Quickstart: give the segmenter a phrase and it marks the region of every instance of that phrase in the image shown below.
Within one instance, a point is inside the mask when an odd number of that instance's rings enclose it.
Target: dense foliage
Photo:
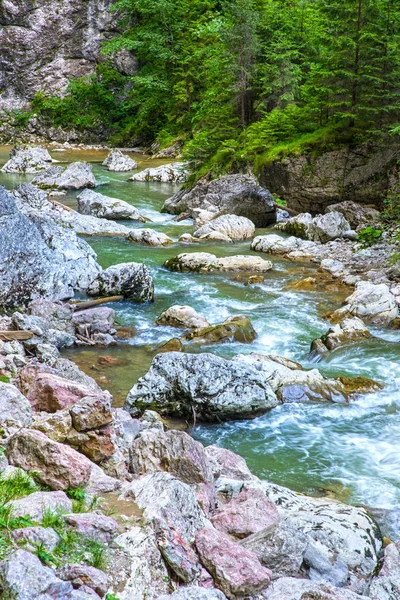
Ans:
[[[400,4],[395,0],[116,0],[114,7],[121,19],[122,34],[105,45],[104,52],[110,56],[123,48],[135,54],[138,62],[137,74],[131,78],[105,77],[104,73],[87,81],[72,84],[70,96],[63,101],[40,97],[35,109],[47,112],[60,123],[72,114],[77,126],[104,122],[116,141],[150,144],[157,139],[164,146],[178,138],[185,142],[185,156],[201,171],[212,169],[216,171],[251,162],[261,162],[286,153],[346,143],[353,143],[392,132],[399,133],[400,85]]]

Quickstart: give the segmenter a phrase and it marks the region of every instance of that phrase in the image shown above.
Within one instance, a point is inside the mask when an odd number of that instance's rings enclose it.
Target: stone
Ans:
[[[70,164],[67,168],[59,167],[51,167],[33,179],[32,184],[42,189],[50,189],[54,188],[58,190],[72,189],[76,190],[84,188],[94,188],[97,184],[93,174],[91,165],[85,162],[75,162]]]
[[[171,589],[170,577],[157,545],[154,531],[149,527],[143,527],[135,526],[120,535],[115,540],[115,545],[119,548],[111,554],[111,565],[107,570],[112,572],[119,600],[141,599],[152,600],[163,594],[168,594]]]
[[[350,200],[328,206],[325,210],[326,213],[331,212],[340,212],[349,223],[352,229],[356,229],[361,226],[362,227],[370,225],[379,221],[380,217],[380,213],[376,208],[359,204]]]
[[[265,530],[273,530],[279,522],[279,515],[274,503],[266,497],[265,493],[257,489],[245,489],[235,497],[216,511],[211,518],[212,525],[220,531],[240,539]]]
[[[0,253],[2,264],[0,279],[0,306],[7,307],[27,304],[36,298],[48,298],[52,300],[66,299],[74,295],[75,290],[84,290],[101,269],[96,262],[96,255],[86,242],[78,239],[74,231],[59,226],[51,219],[38,211],[30,218],[18,210],[14,199],[4,188],[0,187]]]
[[[75,530],[78,534],[91,540],[103,544],[110,544],[118,533],[118,525],[115,520],[110,517],[100,514],[92,513],[88,513],[79,513],[69,514],[65,516],[66,523]]]
[[[140,378],[128,394],[125,408],[130,411],[137,409],[144,410],[149,408],[167,415],[192,419],[194,412],[199,420],[215,421],[255,417],[278,405],[278,400],[262,373],[252,366],[228,360],[209,354],[183,354],[171,352],[157,355],[153,360],[150,369],[144,377]]]
[[[81,432],[72,429],[68,436],[66,442],[80,452],[89,458],[93,463],[99,463],[111,457],[116,452],[117,448],[115,441],[114,431],[111,425],[107,425],[89,431]],[[99,416],[101,419],[101,412],[99,412]]]
[[[38,557],[28,551],[20,549],[15,551],[0,563],[0,588],[4,599],[8,598],[14,600],[57,600],[61,598],[64,600],[71,600],[75,597],[72,596],[73,588],[71,583],[63,581],[57,577],[51,568],[43,566]]]
[[[114,334],[116,331],[114,327],[115,313],[114,309],[109,307],[101,306],[91,308],[83,310],[80,310],[78,305],[72,317],[72,323],[76,332],[83,336],[90,337],[94,336],[96,333],[109,334]]]
[[[259,186],[253,177],[245,175],[234,174],[232,175],[225,175],[209,182],[198,182],[193,188],[182,190],[167,200],[162,208],[163,212],[169,212],[174,214],[189,213],[192,217],[195,209],[200,209],[208,211],[215,217],[222,214],[236,215],[248,218],[257,227],[264,227],[276,221],[276,211],[273,198],[269,191]]]
[[[194,237],[201,239],[211,233],[218,233],[222,234],[232,241],[239,242],[250,239],[254,236],[255,230],[255,226],[248,218],[240,216],[225,214],[209,221],[194,232]]]
[[[231,256],[222,258],[218,258],[212,254],[201,252],[183,253],[165,261],[164,266],[172,271],[181,272],[195,272],[206,273],[222,271],[251,271],[261,273],[266,272],[272,269],[272,263],[254,256]]]
[[[96,496],[102,495],[111,492],[118,490],[121,486],[121,482],[115,477],[106,473],[104,469],[99,466],[93,463],[89,480],[86,489],[87,493]],[[102,467],[103,467],[106,461],[102,461]],[[127,474],[125,468],[123,475]]]
[[[165,165],[155,168],[147,168],[131,177],[128,181],[143,182],[156,181],[166,183],[181,183],[185,182],[188,176],[188,172],[186,168],[186,163],[180,163],[178,162]]]
[[[144,264],[132,262],[112,266],[102,272],[92,282],[88,288],[87,293],[92,296],[104,296],[121,295],[130,300],[138,302],[154,301],[154,284],[149,270]]]
[[[63,491],[52,491],[50,492],[35,492],[27,496],[20,499],[14,500],[11,503],[13,514],[16,517],[23,517],[29,515],[33,521],[42,521],[44,512],[49,511],[63,513],[72,511],[72,502]]]
[[[72,429],[72,420],[68,409],[62,410],[51,413],[43,412],[35,413],[33,421],[30,426],[31,429],[35,429],[41,432],[54,441],[62,443],[65,442]]]
[[[173,338],[164,344],[163,344],[156,349],[156,354],[168,352],[182,352],[183,350],[183,345],[180,339],[178,338]]]
[[[244,315],[239,315],[226,319],[223,323],[206,327],[197,328],[185,334],[180,338],[182,342],[194,344],[210,344],[228,342],[232,342],[251,343],[256,339],[257,335],[249,318]]]
[[[341,213],[332,211],[324,215],[318,216],[313,219],[309,234],[309,239],[313,241],[324,243],[342,237],[346,232],[350,231],[350,225]]]
[[[157,545],[162,555],[164,560],[170,569],[177,575],[179,579],[185,583],[190,583],[198,576],[201,569],[198,557],[192,548],[179,533],[170,528],[161,525],[157,529],[156,533],[157,539]]]
[[[100,218],[115,220],[132,220],[142,222],[146,220],[134,206],[125,201],[98,193],[90,189],[86,188],[77,197],[78,211],[83,215],[88,215]]]
[[[369,589],[368,596],[375,600],[396,600],[400,595],[400,554],[398,545],[391,543],[384,549],[383,562],[381,568],[375,577],[373,578]]]
[[[325,600],[367,600],[367,596],[362,596],[348,589],[337,588],[326,582],[316,583],[306,579],[299,579],[292,577],[284,577],[274,580],[264,595],[265,600],[305,600],[309,598]]]
[[[26,528],[12,530],[11,537],[14,542],[19,545],[23,544],[25,549],[34,553],[37,546],[41,546],[46,552],[53,552],[61,540],[60,536],[51,528],[47,527],[47,528],[39,526],[35,526]]]
[[[313,358],[322,355],[322,356],[338,347],[351,343],[357,342],[361,342],[372,337],[372,336],[368,329],[362,320],[356,316],[352,318],[344,318],[342,322],[332,326],[326,333],[312,342],[310,350],[310,357]]]
[[[211,467],[213,471],[215,480],[216,479],[221,476],[230,479],[236,479],[242,481],[250,481],[254,478],[251,472],[247,466],[246,461],[240,456],[227,449],[212,445],[205,448],[205,452],[210,462]]]
[[[162,472],[156,472],[143,475],[125,486],[122,497],[126,499],[132,499],[143,512],[144,523],[155,526],[161,522],[165,526],[179,533],[187,543],[192,544],[199,529],[211,526],[198,504],[194,493],[191,487],[168,473]]]
[[[106,166],[109,171],[120,172],[124,172],[133,170],[137,168],[137,162],[126,154],[124,154],[120,149],[116,149],[111,151],[101,165]]]
[[[93,391],[89,388],[81,384],[59,376],[44,372],[38,374],[35,380],[33,381],[28,393],[28,399],[32,407],[35,411],[56,412],[56,411],[71,407],[77,402],[83,398],[89,396],[93,396]]]
[[[30,404],[26,397],[13,385],[11,384],[0,382],[0,421],[1,425],[23,427],[28,426],[32,420],[32,409]]]
[[[139,243],[153,247],[159,247],[166,246],[174,242],[172,239],[163,233],[150,229],[144,228],[139,229],[132,229],[126,239],[131,242],[135,243]]]
[[[72,346],[75,341],[75,336],[67,331],[65,327],[62,327],[61,331],[51,327],[51,323],[48,319],[32,315],[28,315],[17,311],[13,315],[12,319],[14,328],[23,331],[32,331],[35,335],[26,341],[25,342],[25,347],[31,350],[34,350],[38,344],[47,343],[51,344],[60,349],[63,348]]]
[[[366,281],[362,281],[356,284],[354,293],[346,299],[344,307],[333,313],[333,317],[339,317],[346,316],[346,313],[355,316],[372,323],[377,324],[386,325],[398,317],[399,311],[395,297],[390,291],[386,284],[375,284]]]
[[[47,169],[52,160],[51,156],[45,148],[40,147],[20,146],[15,146],[10,153],[10,158],[1,169],[2,172],[9,173],[35,173]]]
[[[185,587],[178,590],[170,595],[163,595],[158,597],[157,600],[226,600],[226,596],[219,590],[215,589],[207,589],[200,587]]]
[[[130,471],[136,475],[157,471],[166,471],[186,483],[190,484],[213,481],[212,473],[202,444],[194,440],[186,432],[173,430],[165,432],[151,429],[143,432],[134,440],[130,449]]]
[[[112,397],[109,393],[104,392],[103,396],[88,396],[84,397],[72,406],[70,412],[74,428],[78,431],[85,431],[98,428],[108,424],[112,422],[113,416],[111,406]]]
[[[213,576],[216,584],[228,598],[234,599],[238,596],[252,596],[264,590],[270,583],[272,574],[270,570],[262,566],[258,559],[257,555],[231,540],[229,536],[212,528],[203,528],[196,533],[196,546],[201,561],[205,567]]]
[[[108,589],[108,580],[107,576],[103,571],[91,566],[79,564],[67,564],[58,571],[58,576],[65,581],[70,581],[75,589],[86,586],[93,590],[102,598],[104,597]]]
[[[208,327],[209,323],[205,317],[199,314],[196,310],[189,306],[174,305],[162,312],[156,321],[156,325],[163,325],[181,328],[195,328]]]
[[[7,448],[7,457],[11,465],[17,466],[29,472],[34,471],[38,472],[37,476],[40,482],[56,490],[62,490],[80,487],[84,487],[89,480],[92,464],[86,457],[67,446],[51,440],[39,431],[27,429],[20,429],[9,441]]]

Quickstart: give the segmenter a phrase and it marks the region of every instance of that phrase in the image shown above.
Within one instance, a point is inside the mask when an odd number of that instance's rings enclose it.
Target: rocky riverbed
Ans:
[[[397,600],[400,594],[398,446],[398,332],[400,291],[390,238],[364,251],[356,240],[357,227],[380,214],[348,203],[334,207],[321,216],[304,214],[290,218],[252,177],[238,175],[179,192],[185,168],[139,155],[52,147],[49,153],[17,148],[0,177],[0,297],[1,453],[0,468],[0,597],[5,599],[52,598],[127,600],[255,599],[274,600]],[[8,148],[0,156],[6,164]]]

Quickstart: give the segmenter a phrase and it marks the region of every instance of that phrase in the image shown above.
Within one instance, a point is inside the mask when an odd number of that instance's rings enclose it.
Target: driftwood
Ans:
[[[77,213],[77,211],[72,208],[65,205],[55,200],[50,197],[49,200],[52,204],[63,209],[68,212],[75,213]]]
[[[124,297],[121,295],[117,295],[115,296],[106,297],[85,301],[79,301],[71,302],[70,304],[75,312],[86,309],[106,303],[122,301]]]
[[[273,202],[273,206],[274,204],[275,208],[280,209],[286,211],[294,216],[298,215],[299,213],[293,209],[286,206],[281,205],[275,202]]]
[[[34,333],[30,331],[0,331],[0,340],[5,341],[9,341],[18,340],[22,341],[27,340],[33,337]]]
[[[187,212],[186,213],[182,213],[176,216],[171,220],[175,222],[180,222],[189,218],[191,218],[191,214]]]

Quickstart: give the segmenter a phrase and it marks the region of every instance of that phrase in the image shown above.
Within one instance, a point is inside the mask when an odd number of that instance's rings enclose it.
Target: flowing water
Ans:
[[[384,383],[384,390],[361,398],[349,404],[290,404],[281,406],[254,420],[212,425],[199,425],[192,435],[206,444],[216,443],[242,455],[255,473],[262,477],[304,493],[331,493],[349,502],[385,508],[395,508],[400,502],[400,332],[374,328],[374,340],[336,350],[318,366],[325,375],[364,375]],[[279,354],[298,361],[307,367],[315,367],[307,358],[310,342],[328,329],[328,323],[323,318],[323,314],[338,307],[349,292],[336,284],[327,284],[316,292],[291,290],[290,284],[315,272],[315,266],[296,264],[272,257],[274,269],[266,275],[264,284],[247,286],[245,277],[233,274],[192,274],[172,273],[161,267],[164,261],[180,252],[203,250],[222,256],[237,254],[251,254],[248,243],[227,245],[221,244],[183,245],[176,243],[165,248],[151,248],[130,243],[118,238],[87,238],[97,253],[100,264],[104,267],[121,262],[144,261],[152,271],[155,284],[155,303],[138,305],[127,302],[113,304],[119,324],[134,329],[129,338],[117,347],[105,349],[74,349],[65,353],[113,393],[115,404],[121,406],[129,389],[147,370],[158,346],[178,334],[176,329],[154,326],[156,316],[173,304],[188,304],[204,315],[213,324],[235,314],[247,314],[259,336],[250,346],[237,343],[187,349],[192,352],[209,351],[225,357],[251,352]],[[159,212],[164,200],[177,190],[173,185],[127,182],[128,174],[110,174],[100,165],[106,154],[101,151],[67,150],[51,153],[59,161],[90,160],[100,185],[97,191],[130,202],[152,221],[148,226],[164,232],[175,240],[184,232],[192,232],[191,221],[173,222],[171,216]],[[0,174],[0,184],[10,188],[33,177]],[[117,359],[115,366],[104,366],[97,360],[106,355]],[[161,164],[138,155],[139,168]],[[76,193],[57,199],[76,208]],[[0,148],[0,165],[6,161],[9,149]],[[126,222],[129,227],[140,227],[144,225]]]

